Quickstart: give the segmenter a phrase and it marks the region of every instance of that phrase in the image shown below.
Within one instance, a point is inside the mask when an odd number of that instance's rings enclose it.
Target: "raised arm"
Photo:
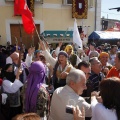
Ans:
[[[8,80],[4,80],[2,85],[4,92],[13,93],[17,92],[19,89],[19,88],[23,86],[22,82],[19,80],[19,77],[22,72],[19,68],[16,75],[16,78],[14,82],[13,83]]]
[[[61,45],[62,47],[62,42],[60,42],[58,46],[55,50],[56,57],[57,55],[58,57],[58,55],[60,51]]]
[[[47,62],[50,63],[51,66],[54,67],[57,61],[55,58],[53,58],[46,48],[44,42],[42,41],[40,41],[40,45],[42,50],[43,50],[43,53],[45,57]]]
[[[28,54],[27,54],[25,62],[27,66],[27,67],[31,67],[30,66],[32,62],[33,55],[35,50],[35,48],[29,48],[28,50]]]

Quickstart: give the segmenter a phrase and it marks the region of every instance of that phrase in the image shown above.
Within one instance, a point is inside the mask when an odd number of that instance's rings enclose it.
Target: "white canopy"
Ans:
[[[89,36],[89,39],[110,39],[108,40],[113,39],[120,39],[120,32],[116,32],[106,31],[96,31],[92,32]]]

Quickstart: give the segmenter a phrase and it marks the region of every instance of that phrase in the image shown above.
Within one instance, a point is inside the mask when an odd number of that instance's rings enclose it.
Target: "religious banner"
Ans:
[[[82,19],[87,19],[88,7],[88,0],[73,0],[72,9],[72,16],[73,18]]]
[[[34,1],[36,0],[27,0],[27,3],[28,7],[33,14],[34,17]]]

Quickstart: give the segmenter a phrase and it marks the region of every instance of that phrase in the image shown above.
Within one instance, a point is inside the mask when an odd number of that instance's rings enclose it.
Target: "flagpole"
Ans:
[[[20,36],[20,48],[19,55],[18,68],[21,66],[21,59],[22,47],[22,37],[21,26],[19,22],[19,26]]]
[[[32,32],[32,47],[34,47],[34,36]]]
[[[37,35],[39,39],[39,42],[41,40],[37,29],[35,25],[35,28]]]
[[[44,40],[43,37],[41,35],[42,38],[40,38],[40,36],[36,27],[35,25],[35,29],[38,37],[39,38],[39,42]],[[45,43],[43,41],[43,43],[45,47]],[[39,48],[40,50],[40,45]]]
[[[42,41],[43,41],[44,46],[46,46],[46,44],[48,44],[44,37],[45,36],[40,35],[42,36],[40,36],[36,27],[35,25],[35,29],[38,37],[39,38],[39,42]]]
[[[16,37],[17,36],[14,36],[15,40],[16,47],[18,45],[18,41]]]

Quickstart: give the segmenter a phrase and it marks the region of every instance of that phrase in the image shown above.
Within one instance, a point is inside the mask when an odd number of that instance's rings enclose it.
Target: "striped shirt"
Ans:
[[[100,72],[99,74],[95,74],[92,70],[92,72],[91,76],[90,76],[88,81],[91,82],[93,91],[98,91],[99,89],[99,84],[100,82],[104,77],[103,73]],[[92,91],[91,90],[91,92],[92,92]]]

